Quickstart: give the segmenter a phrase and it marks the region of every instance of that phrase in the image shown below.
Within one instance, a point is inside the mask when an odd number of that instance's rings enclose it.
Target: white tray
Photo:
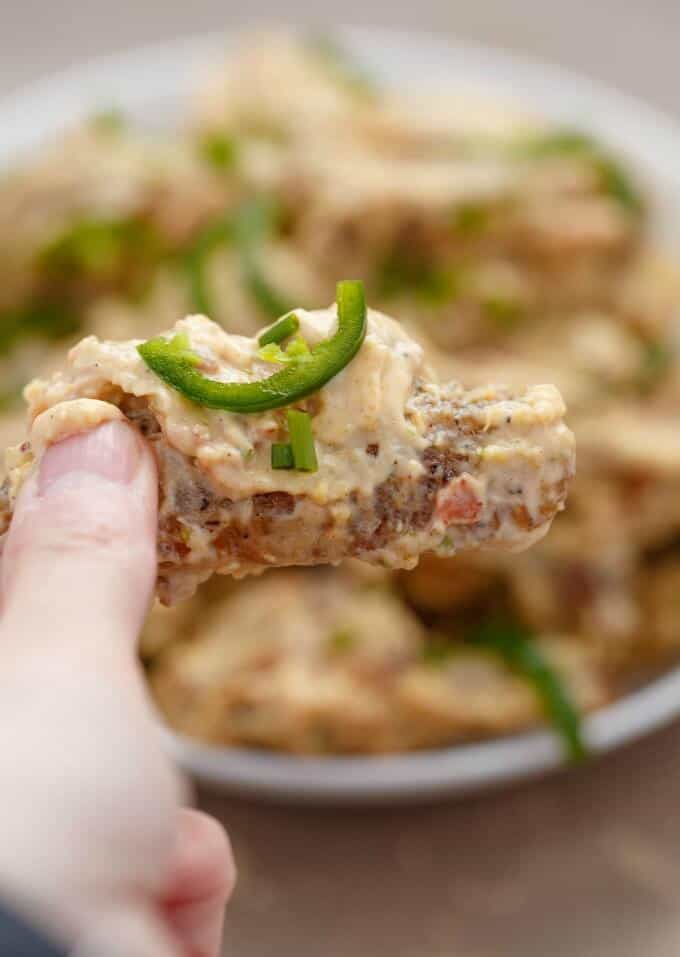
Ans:
[[[386,82],[398,86],[406,77],[411,87],[456,88],[511,97],[560,122],[593,132],[633,163],[657,197],[664,196],[663,209],[655,215],[655,228],[666,244],[677,247],[680,216],[680,128],[668,117],[641,102],[557,67],[457,41],[445,41],[431,36],[372,29],[342,29],[340,38]],[[346,802],[404,801],[487,788],[559,767],[562,762],[560,744],[551,733],[543,731],[441,750],[383,758],[302,758],[236,749],[207,748],[165,732],[168,748],[180,764],[197,778],[231,792],[297,801]],[[222,56],[230,40],[212,35],[146,48],[88,62],[44,80],[0,102],[0,165],[33,149],[42,139],[100,108],[117,106],[146,125],[171,125],[183,115],[186,99],[209,64]],[[610,750],[668,722],[680,712],[680,670],[674,670],[586,720],[584,732],[594,753]]]

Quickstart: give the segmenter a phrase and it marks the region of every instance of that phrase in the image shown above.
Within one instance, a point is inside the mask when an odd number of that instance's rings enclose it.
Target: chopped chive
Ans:
[[[462,283],[460,274],[456,270],[443,268],[424,259],[415,258],[395,250],[380,267],[378,285],[381,298],[391,299],[404,295],[411,295],[425,304],[432,306],[450,304],[460,296]]]
[[[302,471],[315,472],[318,468],[318,464],[311,424],[311,418],[308,413],[293,409],[289,409],[287,413],[288,425],[295,468]]]
[[[220,171],[230,170],[235,166],[238,154],[237,142],[232,138],[224,134],[214,134],[205,137],[199,144],[200,155],[214,168]]]
[[[356,638],[352,631],[347,628],[340,628],[330,633],[328,640],[328,644],[331,651],[338,654],[343,654],[352,650],[356,643]]]
[[[289,443],[273,443],[271,449],[271,468],[277,470],[288,469],[292,469],[294,465],[293,449]]]
[[[261,310],[273,318],[277,318],[292,311],[291,305],[269,282],[260,269],[257,257],[259,247],[267,236],[275,233],[278,217],[278,210],[269,200],[255,199],[247,202],[235,212],[215,221],[200,233],[186,252],[185,261],[190,283],[190,292],[194,308],[203,315],[212,316],[216,311],[208,286],[206,272],[210,257],[221,247],[230,246],[235,249],[241,260],[245,285]]]
[[[580,157],[590,162],[598,178],[600,189],[617,202],[632,215],[639,216],[644,210],[644,202],[628,175],[617,161],[610,156],[597,142],[587,135],[574,130],[564,129],[541,135],[518,143],[516,149],[517,155],[538,159],[562,155]]]
[[[643,210],[643,202],[628,176],[619,164],[609,157],[605,156],[594,157],[593,163],[599,179],[601,189],[609,196],[616,201],[630,213],[634,215],[640,215]]]
[[[36,300],[17,310],[0,313],[0,355],[7,355],[20,340],[41,338],[54,342],[79,332],[81,324],[78,316],[54,303]]]
[[[108,134],[116,134],[121,132],[126,126],[126,119],[124,114],[120,109],[113,108],[96,111],[89,119],[90,126],[97,132]]]
[[[261,270],[257,261],[250,248],[242,247],[241,252],[245,283],[250,293],[260,309],[269,316],[277,316],[290,311],[290,301],[283,297],[270,283]]]
[[[213,316],[216,310],[208,287],[206,274],[207,264],[212,254],[223,245],[228,245],[233,239],[234,228],[231,215],[217,220],[205,228],[196,238],[186,253],[185,264],[189,280],[190,294],[194,309],[198,312],[209,317]]]
[[[303,361],[311,356],[311,351],[307,342],[299,333],[287,346],[285,352],[288,361],[297,362]]]
[[[518,155],[534,157],[545,157],[591,153],[596,147],[591,137],[579,131],[566,128],[551,131],[517,141],[514,148]]]
[[[515,300],[498,296],[493,296],[485,299],[482,303],[482,307],[486,317],[492,321],[501,328],[506,329],[512,328],[517,322],[523,318],[524,312],[523,307]]]
[[[261,310],[270,317],[277,318],[292,311],[291,305],[270,283],[262,271],[258,258],[259,248],[268,236],[275,235],[280,223],[282,212],[279,204],[269,198],[261,197],[245,202],[237,212],[234,221],[234,239],[240,254],[245,285]]]
[[[260,359],[267,362],[284,364],[299,363],[311,357],[311,351],[305,339],[298,334],[288,345],[284,351],[280,346],[274,342],[270,342],[259,348],[257,354]]]
[[[453,228],[456,233],[468,238],[479,235],[485,231],[488,225],[490,217],[490,210],[488,206],[481,203],[471,202],[467,202],[460,205],[455,209],[453,217]]]
[[[673,364],[674,354],[668,344],[660,341],[649,341],[644,346],[642,365],[638,377],[638,381],[641,391],[647,392],[652,390],[656,384],[666,376]]]
[[[261,347],[271,343],[278,344],[298,331],[300,323],[298,318],[294,313],[290,313],[284,316],[262,333],[258,338],[258,342]]]
[[[197,366],[201,364],[201,357],[192,349],[188,334],[183,331],[174,335],[167,343],[167,350],[174,357],[182,359],[193,366]]]
[[[324,34],[307,37],[307,48],[309,52],[327,71],[329,76],[333,77],[338,84],[345,87],[350,93],[360,98],[374,98],[378,92],[378,88],[374,78],[339,45],[333,37]]]
[[[257,354],[258,358],[266,362],[284,364],[289,361],[285,351],[276,343],[270,342],[258,349]]]

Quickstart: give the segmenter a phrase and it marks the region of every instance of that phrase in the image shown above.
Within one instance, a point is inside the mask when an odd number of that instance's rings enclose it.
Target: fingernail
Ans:
[[[140,459],[140,449],[139,440],[133,429],[121,422],[108,422],[91,431],[71,436],[49,447],[41,462],[38,486],[40,495],[44,495],[56,482],[76,473],[95,475],[119,484],[128,484],[135,475]]]

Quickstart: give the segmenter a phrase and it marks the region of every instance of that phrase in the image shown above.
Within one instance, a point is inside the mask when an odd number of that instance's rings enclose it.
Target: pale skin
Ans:
[[[224,909],[236,877],[228,838],[216,820],[182,807],[187,790],[165,756],[135,654],[136,642],[152,594],[156,570],[157,478],[152,454],[127,424],[112,422],[51,446],[21,493],[2,557],[0,627],[0,898],[80,954],[134,957],[218,957]]]

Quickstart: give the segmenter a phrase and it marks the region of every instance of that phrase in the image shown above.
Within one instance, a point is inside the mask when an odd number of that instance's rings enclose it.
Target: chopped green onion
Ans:
[[[267,236],[274,233],[280,219],[280,208],[271,200],[260,198],[245,203],[238,212],[235,219],[234,234],[241,257],[245,282],[251,294],[264,313],[276,318],[292,311],[291,305],[268,281],[261,271],[257,255],[257,248]]]
[[[259,358],[268,362],[284,364],[295,363],[305,360],[311,356],[311,352],[307,343],[302,336],[297,335],[289,344],[285,350],[282,350],[278,344],[271,342],[259,348],[257,353]]]
[[[455,232],[467,238],[478,236],[485,231],[488,225],[490,217],[490,211],[488,205],[475,202],[468,202],[460,205],[454,210],[452,227]]]
[[[242,253],[242,261],[246,286],[259,307],[265,314],[274,317],[290,311],[291,305],[290,301],[281,295],[271,284],[261,271],[252,249],[243,248]]]
[[[557,130],[523,139],[515,144],[515,150],[519,155],[534,157],[544,157],[590,153],[596,149],[596,144],[590,136],[579,131],[566,128]]]
[[[315,472],[318,468],[318,463],[315,448],[310,416],[308,413],[293,409],[287,411],[288,425],[295,468],[301,471]]]
[[[300,361],[304,360],[311,355],[311,351],[307,342],[299,333],[288,345],[285,351],[288,361]]]
[[[212,167],[219,171],[231,170],[236,165],[238,150],[235,139],[225,134],[217,133],[205,137],[200,143],[199,147],[201,155]]]
[[[18,341],[29,338],[41,338],[54,341],[67,337],[79,331],[81,323],[75,314],[49,302],[36,301],[20,309],[0,314],[0,354],[7,354],[14,348]]]
[[[163,243],[151,225],[140,218],[132,217],[126,219],[113,220],[85,219],[74,223],[60,235],[44,247],[37,257],[37,265],[52,274],[61,281],[84,277],[96,281],[126,280],[129,286],[129,276],[139,279],[140,274],[158,262],[164,253]]]
[[[587,135],[576,131],[566,129],[552,132],[526,140],[516,145],[518,155],[539,158],[563,155],[572,156],[579,156],[590,162],[598,177],[600,186],[604,193],[618,202],[633,215],[640,215],[643,210],[643,201],[631,181],[618,162],[611,157],[596,141]]]
[[[118,134],[126,127],[126,119],[124,114],[120,109],[112,108],[95,112],[89,119],[90,126],[97,132],[108,134]]]
[[[233,237],[233,224],[231,215],[216,221],[202,231],[186,254],[185,262],[188,274],[190,289],[190,297],[197,312],[210,317],[214,314],[214,306],[206,284],[205,270],[207,262],[211,255],[220,247],[231,242]]]
[[[593,158],[593,164],[599,176],[600,186],[603,191],[632,214],[637,215],[641,214],[643,210],[643,202],[629,178],[618,163],[606,155]]]
[[[182,360],[193,366],[199,365],[201,361],[200,356],[192,350],[189,338],[187,332],[181,332],[174,335],[171,339],[167,341],[167,352],[177,360]]]
[[[272,287],[260,270],[256,253],[258,245],[275,229],[278,213],[272,202],[261,199],[246,202],[240,209],[208,226],[196,239],[186,255],[186,264],[189,276],[191,297],[196,311],[211,317],[216,311],[206,283],[206,269],[209,258],[219,247],[233,245],[240,255],[245,284],[262,311],[275,319],[291,311],[291,304]]]
[[[524,312],[522,305],[515,300],[498,296],[494,296],[483,299],[482,306],[483,310],[486,316],[500,327],[507,330],[512,328],[522,317]]]
[[[326,35],[311,35],[307,41],[307,49],[338,83],[342,85],[351,93],[360,98],[373,98],[378,92],[377,85],[374,79],[363,66],[359,64],[337,43],[335,39]]]
[[[271,467],[276,470],[289,469],[294,468],[294,462],[293,449],[289,443],[273,443],[271,447]]]
[[[516,622],[492,620],[479,627],[469,638],[471,644],[486,648],[500,654],[507,666],[529,680],[541,702],[546,714],[562,737],[568,757],[573,762],[581,762],[587,755],[587,747],[582,735],[580,715],[560,677],[546,661],[533,639],[532,635],[523,629]]]
[[[659,341],[648,341],[644,346],[642,366],[639,375],[639,385],[641,390],[645,392],[650,391],[668,372],[674,363],[674,353],[667,343]]]
[[[425,304],[434,306],[452,303],[458,298],[461,290],[460,276],[454,269],[444,269],[426,260],[393,252],[383,264],[379,276],[379,291],[382,298],[391,299],[405,294],[414,296]]]
[[[290,361],[285,351],[276,343],[269,343],[258,349],[257,354],[258,358],[266,362],[272,363],[285,364]]]
[[[22,398],[23,390],[23,386],[17,386],[0,392],[0,412],[4,413],[19,405]]]
[[[343,654],[352,650],[356,643],[356,637],[353,632],[346,628],[340,628],[330,634],[328,638],[328,644],[331,651],[337,654]]]
[[[270,343],[280,344],[283,341],[298,331],[300,323],[298,317],[293,313],[289,313],[280,319],[261,334],[258,339],[259,346],[265,346]]]

